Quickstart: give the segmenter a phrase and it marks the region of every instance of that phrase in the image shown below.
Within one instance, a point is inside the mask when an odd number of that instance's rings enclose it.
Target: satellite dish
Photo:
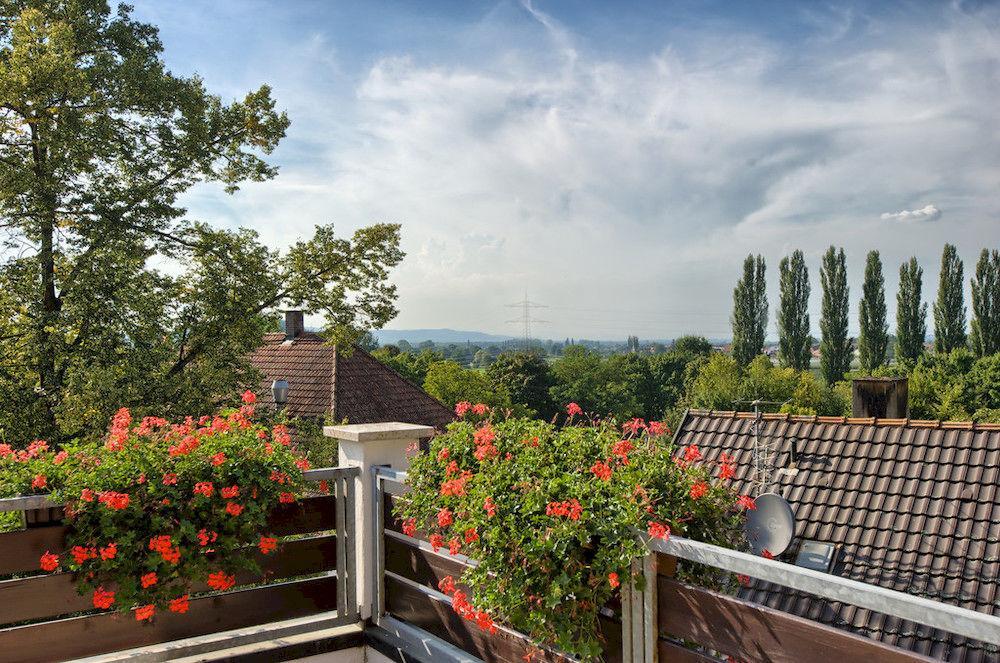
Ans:
[[[745,528],[745,532],[752,551],[756,554],[761,554],[765,549],[774,555],[778,555],[786,550],[791,542],[794,532],[794,517],[791,507],[785,499],[776,493],[765,493],[760,495],[755,499],[756,509],[749,511]]]

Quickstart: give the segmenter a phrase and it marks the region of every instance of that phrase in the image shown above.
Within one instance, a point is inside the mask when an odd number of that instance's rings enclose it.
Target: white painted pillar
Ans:
[[[356,568],[357,592],[362,620],[372,616],[372,577],[375,572],[375,562],[371,554],[374,524],[372,520],[372,486],[371,467],[388,466],[397,471],[405,471],[408,467],[407,449],[417,444],[419,440],[433,436],[435,432],[433,427],[408,423],[391,422],[385,423],[360,424],[324,427],[324,435],[338,440],[339,466],[360,467],[360,476],[356,485],[357,492],[355,520],[358,537],[356,548]]]

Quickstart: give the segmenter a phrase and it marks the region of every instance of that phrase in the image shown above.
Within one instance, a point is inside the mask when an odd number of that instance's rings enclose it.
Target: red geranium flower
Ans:
[[[479,540],[479,536],[476,528],[472,527],[467,529],[464,533],[464,539],[467,544],[475,542]]]
[[[476,415],[483,416],[488,410],[488,406],[483,403],[477,403],[472,406],[472,412]]]
[[[239,493],[239,489],[238,485],[233,485],[233,486],[221,488],[220,493],[223,498],[227,499],[231,499],[237,497]]]
[[[690,497],[695,500],[697,500],[704,496],[708,491],[708,485],[704,482],[699,481],[692,485],[690,489]]]
[[[188,595],[183,595],[174,599],[169,602],[169,611],[182,614],[187,612],[189,608],[189,599]]]
[[[443,537],[438,534],[432,534],[429,538],[433,551],[436,552],[443,547],[444,543]]]
[[[609,465],[602,461],[598,460],[590,467],[590,471],[594,474],[597,479],[607,482],[611,480],[612,476],[612,469]]]
[[[296,467],[302,471],[310,470],[311,465],[308,459],[301,458],[294,461],[296,466]]]
[[[47,551],[40,557],[40,568],[45,571],[50,572],[55,571],[59,565],[59,557]]]
[[[241,399],[243,403],[250,405],[254,404],[257,400],[256,395],[252,391],[248,390],[242,394]]]
[[[489,518],[495,517],[496,513],[496,506],[491,497],[487,496],[484,501],[483,507],[487,514]]]
[[[92,489],[86,488],[81,491],[80,500],[87,502],[92,502],[94,499],[94,493]]]
[[[150,572],[143,575],[140,580],[141,585],[144,589],[156,584],[157,584],[158,580],[158,575],[154,572]]]
[[[162,480],[163,485],[176,485],[178,481],[178,475],[175,473],[165,473]]]
[[[461,401],[455,404],[455,414],[459,417],[463,417],[469,410],[472,406],[470,402],[466,401]]]
[[[193,493],[202,495],[206,497],[211,497],[214,492],[214,486],[212,482],[199,482],[194,485]]]
[[[756,510],[756,505],[755,500],[748,495],[741,495],[737,501],[737,505],[742,507],[748,510]]]
[[[47,483],[47,477],[41,474],[37,474],[32,480],[31,487],[35,489],[41,489],[46,487]]]
[[[220,570],[209,575],[206,583],[213,589],[220,591],[224,591],[231,588],[235,585],[235,576],[226,574],[225,572]]]
[[[441,449],[438,453],[437,458],[439,462],[443,462],[449,458],[450,454],[450,450],[446,447]]]
[[[453,522],[453,514],[448,508],[444,508],[439,510],[437,514],[437,521],[439,526],[443,528],[450,526]]]
[[[269,554],[275,550],[278,540],[274,537],[261,536],[258,546],[262,554]]]
[[[220,452],[211,457],[211,462],[213,466],[218,466],[226,462],[227,458],[224,453]]]
[[[402,530],[404,534],[410,537],[414,536],[416,532],[416,525],[414,519],[410,518],[403,521],[402,526]]]
[[[449,575],[441,579],[438,584],[439,590],[443,593],[449,596],[455,592],[455,582],[453,577]]]
[[[689,462],[693,462],[699,460],[702,456],[702,455],[696,444],[692,444],[685,447],[684,452],[684,459]]]
[[[233,502],[229,502],[226,506],[226,511],[229,515],[234,516],[239,516],[243,512],[244,508],[243,506]]]
[[[139,607],[135,611],[135,617],[136,621],[142,621],[150,619],[154,615],[155,611],[155,606],[151,604]]]
[[[283,492],[279,494],[279,503],[291,503],[295,502],[295,497],[293,493],[287,492]]]
[[[204,547],[217,540],[218,535],[215,531],[210,532],[203,528],[198,533],[199,542],[202,547]]]
[[[620,584],[619,578],[617,573],[613,572],[608,574],[608,580],[610,585],[612,589],[617,588]]]
[[[92,602],[95,608],[102,609],[109,609],[114,603],[115,592],[109,591],[105,591],[103,587],[99,587],[93,592]]]
[[[117,553],[117,543],[111,542],[106,546],[100,549],[100,555],[102,560],[110,560],[115,558]]]
[[[456,538],[449,539],[448,545],[449,553],[453,555],[457,555],[460,551],[461,547],[460,541]]]
[[[648,535],[652,538],[658,538],[666,540],[670,537],[670,526],[657,522],[651,522],[648,526]]]
[[[571,417],[574,416],[583,414],[583,410],[578,404],[574,402],[570,402],[566,407],[567,415]]]
[[[70,555],[74,558],[75,563],[79,566],[89,559],[97,557],[97,550],[94,548],[89,548],[77,545],[70,549]]]

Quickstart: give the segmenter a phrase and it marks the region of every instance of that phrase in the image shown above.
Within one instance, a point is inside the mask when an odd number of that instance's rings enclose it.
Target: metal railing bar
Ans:
[[[826,573],[800,567],[717,546],[674,536],[667,540],[655,539],[648,542],[652,550],[702,564],[763,580],[832,600],[858,606],[992,644],[1000,644],[1000,617],[995,616]]]
[[[372,522],[371,549],[375,569],[371,579],[372,618],[377,626],[385,612],[384,605],[384,587],[383,580],[385,571],[384,548],[382,541],[384,530],[384,496],[380,471],[387,469],[376,466],[371,468],[372,478],[372,514]]]
[[[6,498],[0,498],[0,512],[8,512],[60,507],[62,503],[51,501],[51,494],[43,495],[25,495]],[[303,471],[303,478],[308,481],[317,481],[360,476],[360,470],[356,467],[334,467],[330,468],[320,468]]]
[[[344,506],[345,500],[343,494],[343,482],[339,478],[334,480],[333,484],[337,547],[336,548],[336,567],[338,575],[337,592],[337,610],[343,614],[348,609],[347,592],[347,587],[352,581],[350,577],[345,577],[346,565],[346,520]]]
[[[408,477],[408,473],[404,471],[394,470],[389,467],[379,466],[372,469],[376,472],[377,476],[394,481],[401,484],[406,482]]]
[[[480,659],[429,633],[385,614],[377,628],[371,635],[395,648],[400,650],[409,658],[424,661],[447,661],[451,663],[482,663]]]

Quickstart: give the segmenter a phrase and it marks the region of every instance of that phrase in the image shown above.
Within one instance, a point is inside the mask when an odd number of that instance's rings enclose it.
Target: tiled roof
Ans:
[[[795,534],[791,547],[779,558],[792,563],[803,539],[836,544],[836,554],[831,573],[991,614],[1000,614],[998,575],[1000,568],[1000,500],[997,493],[1000,468],[1000,425],[900,420],[853,419],[765,414],[761,418],[759,434],[777,449],[775,468],[789,468],[794,441],[797,448],[796,472],[775,472],[775,490],[788,500],[795,514]],[[755,580],[740,596],[753,601],[862,634],[942,660],[972,662],[1000,660],[997,648],[913,623]],[[738,473],[733,486],[741,492],[750,492],[754,442],[752,413],[690,411],[679,427],[676,439],[678,445],[696,444],[707,461],[716,461],[723,452],[734,455]]]
[[[350,423],[369,423],[397,421],[442,427],[453,419],[453,413],[425,392],[356,346],[349,355],[325,343],[320,336],[306,332],[287,343],[284,333],[266,334],[262,345],[251,357],[251,363],[265,375],[260,387],[260,403],[274,407],[270,386],[273,379],[286,379],[290,385],[289,398],[286,409],[290,416],[324,417],[330,413],[335,421],[346,420]]]

